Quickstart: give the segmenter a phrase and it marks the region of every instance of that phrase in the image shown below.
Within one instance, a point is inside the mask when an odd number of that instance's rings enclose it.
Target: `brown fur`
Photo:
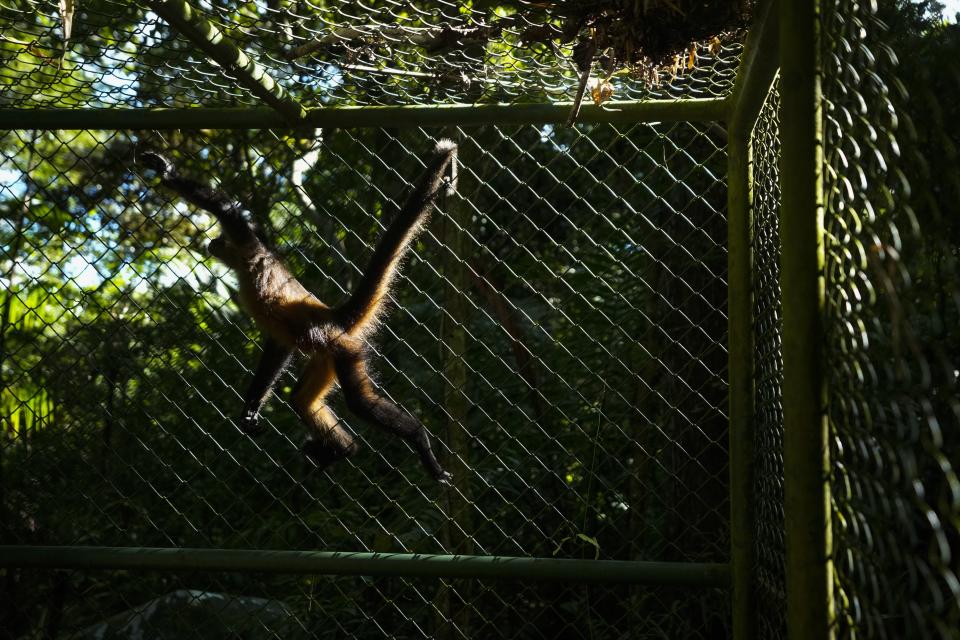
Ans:
[[[301,420],[312,433],[303,451],[322,467],[357,453],[357,443],[324,402],[336,380],[340,385],[349,409],[359,417],[403,438],[417,450],[425,467],[437,480],[446,481],[448,477],[435,458],[425,429],[418,421],[378,393],[368,374],[361,339],[374,330],[390,287],[408,247],[426,222],[435,200],[444,186],[449,194],[455,187],[456,146],[449,140],[439,141],[426,174],[419,182],[402,210],[381,238],[354,294],[342,307],[330,308],[300,284],[275,254],[262,242],[238,205],[225,194],[178,175],[172,162],[157,154],[144,154],[144,162],[159,173],[163,183],[192,203],[216,215],[225,233],[210,243],[209,252],[233,270],[239,281],[239,302],[266,337],[263,356],[247,392],[241,427],[250,434],[258,430],[260,408],[295,351],[307,352],[310,359],[293,395],[293,404]]]

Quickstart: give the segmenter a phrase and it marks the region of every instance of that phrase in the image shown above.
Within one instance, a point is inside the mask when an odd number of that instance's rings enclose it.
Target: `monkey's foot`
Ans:
[[[452,478],[450,473],[444,471],[432,450],[429,438],[425,429],[421,428],[419,432],[413,437],[413,443],[420,455],[421,462],[427,471],[434,479],[440,483],[449,485]]]
[[[301,447],[301,452],[315,464],[321,471],[337,461],[345,459],[355,454],[360,449],[356,443],[351,443],[349,447],[342,449],[332,447],[324,441],[314,438],[308,438]]]

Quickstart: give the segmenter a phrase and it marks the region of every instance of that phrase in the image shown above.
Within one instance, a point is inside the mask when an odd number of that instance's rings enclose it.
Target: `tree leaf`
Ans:
[[[596,540],[597,539],[582,533],[577,533],[576,537],[585,542],[591,545],[595,548],[595,560],[599,559],[600,551],[600,547],[599,542]]]

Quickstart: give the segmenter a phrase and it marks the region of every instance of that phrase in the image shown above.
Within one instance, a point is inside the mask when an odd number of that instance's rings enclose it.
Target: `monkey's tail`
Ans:
[[[164,156],[154,152],[148,152],[141,155],[143,164],[148,168],[156,171],[163,184],[176,192],[183,198],[196,206],[209,212],[215,216],[229,237],[236,242],[243,243],[257,239],[254,231],[244,215],[239,203],[222,191],[208,187],[190,179],[180,177],[173,162]]]
[[[450,139],[441,139],[437,144],[426,171],[415,186],[414,190],[390,226],[381,237],[355,291],[347,302],[337,310],[343,329],[349,332],[368,326],[375,321],[383,306],[383,298],[387,293],[408,247],[420,231],[431,213],[434,202],[442,190],[449,196],[457,190],[457,145]]]

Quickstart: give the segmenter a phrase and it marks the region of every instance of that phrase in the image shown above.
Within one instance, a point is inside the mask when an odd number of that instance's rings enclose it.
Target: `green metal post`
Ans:
[[[729,417],[731,569],[733,625],[733,637],[739,640],[749,640],[756,636],[756,618],[754,585],[755,521],[753,506],[755,498],[754,370],[752,268],[753,162],[751,136],[754,124],[776,76],[779,27],[776,1],[760,4],[754,25],[750,32],[731,99],[731,114],[728,126],[728,325]]]
[[[730,506],[731,564],[734,639],[745,640],[753,637],[755,615],[753,577],[754,553],[754,454],[753,402],[754,396],[752,314],[753,301],[751,280],[752,264],[752,150],[748,137],[728,135],[728,319]]]
[[[558,581],[580,583],[624,583],[725,588],[729,582],[728,566],[723,564],[586,560],[528,557],[476,556],[271,550],[48,546],[0,546],[0,567],[192,571],[387,576]]]
[[[805,640],[821,640],[831,636],[833,610],[828,471],[829,464],[823,336],[824,291],[822,101],[820,82],[819,0],[781,0],[781,196],[781,282],[783,317],[785,518],[786,536],[787,621],[789,637]]]
[[[285,116],[272,109],[256,108],[111,109],[0,109],[0,130],[11,129],[264,129],[289,127],[291,123]],[[377,127],[513,125],[563,123],[569,115],[571,103],[539,104],[520,104],[478,105],[453,104],[437,105],[324,107],[310,110],[296,122],[297,126],[311,128],[352,128]],[[582,106],[577,122],[584,124],[597,123],[630,124],[640,122],[709,122],[726,120],[728,106],[727,99],[710,99],[634,101],[611,102],[601,106],[591,104]]]
[[[288,124],[296,124],[305,114],[305,110],[296,101],[289,97],[283,89],[264,69],[228,40],[216,27],[201,16],[187,3],[182,0],[147,0],[147,5],[230,74],[234,76],[255,95],[272,107],[284,117]]]
[[[779,67],[779,0],[768,0],[758,6],[756,18],[750,32],[740,64],[733,91],[730,99],[732,104],[728,128],[730,133],[748,139],[752,133],[756,119],[761,110],[775,78]]]

